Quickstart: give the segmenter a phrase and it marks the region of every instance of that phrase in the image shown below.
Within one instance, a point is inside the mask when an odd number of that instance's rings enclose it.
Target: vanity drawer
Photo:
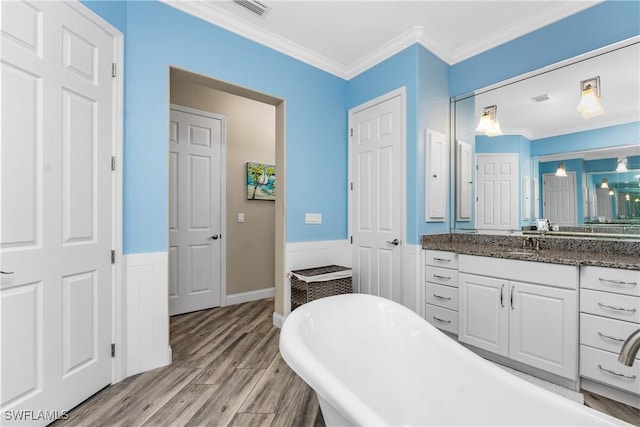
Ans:
[[[425,280],[428,282],[438,283],[450,286],[458,287],[458,271],[456,270],[441,267],[427,266],[425,269]]]
[[[425,287],[426,291],[426,302],[433,305],[449,309],[449,310],[458,311],[458,288],[456,287],[445,286],[427,282]]]
[[[638,394],[640,394],[640,363],[635,363],[630,367],[623,365],[617,361],[617,353],[613,353],[583,345],[580,345],[580,372],[581,376],[622,389]]]
[[[581,289],[580,294],[580,311],[583,312],[597,315],[636,323],[640,322],[640,298],[631,296],[602,292],[586,289]]]
[[[426,265],[443,267],[457,269],[458,267],[458,254],[453,252],[440,251],[432,250],[426,250],[426,259],[425,261]]]
[[[580,343],[590,346],[616,353],[619,353],[623,343],[632,333],[640,327],[639,324],[582,313],[580,315]],[[640,359],[640,352],[636,358]]]
[[[582,266],[580,272],[580,284],[581,288],[585,288],[635,296],[640,296],[640,271],[590,266]]]
[[[458,312],[451,310],[435,306],[430,304],[426,304],[425,317],[428,322],[441,329],[454,334],[458,335]]]

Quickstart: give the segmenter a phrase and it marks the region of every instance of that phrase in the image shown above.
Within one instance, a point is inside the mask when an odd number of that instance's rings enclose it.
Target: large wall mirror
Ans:
[[[624,231],[640,225],[640,78],[640,36],[567,61],[452,99],[452,158],[454,163],[452,209],[453,232],[512,233],[534,225],[537,218],[544,218],[565,230],[624,225]],[[594,91],[604,112],[582,112],[576,107]],[[482,130],[481,119],[492,124]]]

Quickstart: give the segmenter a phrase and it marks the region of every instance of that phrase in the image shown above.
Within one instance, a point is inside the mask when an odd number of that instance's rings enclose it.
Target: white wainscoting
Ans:
[[[352,267],[352,247],[348,240],[334,240],[330,241],[319,241],[290,243],[286,244],[285,264],[285,271],[288,272],[295,270],[328,265],[339,265],[347,267]],[[287,277],[284,290],[285,304],[285,317],[291,311],[290,302],[290,279]],[[276,313],[274,313],[274,325],[281,327],[284,318]]]
[[[422,293],[423,288],[422,283],[424,283],[423,277],[424,254],[421,245],[403,245],[403,251],[402,300],[400,301],[403,305],[421,315],[423,315],[422,311],[424,306],[421,302],[423,298]]]
[[[131,254],[123,256],[123,267],[125,271],[126,307],[126,375],[130,376],[171,363],[171,350],[169,346],[168,284],[168,252],[159,252],[157,253]]]
[[[304,242],[286,244],[286,271],[336,264],[352,268],[352,246],[347,239],[330,241]],[[421,267],[424,263],[422,247],[418,245],[402,245],[403,255],[403,277],[400,303],[422,315],[422,276],[423,272]],[[274,325],[280,327],[286,316],[290,311],[290,281],[287,277],[285,289],[285,316],[274,313],[273,319]]]

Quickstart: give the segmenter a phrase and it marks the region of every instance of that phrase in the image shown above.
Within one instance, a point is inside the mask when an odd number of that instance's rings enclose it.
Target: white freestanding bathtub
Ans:
[[[305,304],[292,312],[285,320],[280,337],[280,351],[287,364],[314,389],[318,397],[325,422],[329,426],[359,425],[396,426],[457,425],[526,426],[545,425],[561,426],[630,425],[624,422],[543,389],[511,374],[483,359],[446,336],[412,311],[387,299],[363,294],[348,294],[324,298]]]

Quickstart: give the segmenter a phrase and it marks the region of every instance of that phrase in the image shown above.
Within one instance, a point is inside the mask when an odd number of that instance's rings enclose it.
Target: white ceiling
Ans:
[[[497,116],[504,134],[523,135],[532,140],[558,135],[639,121],[640,116],[640,38],[637,37],[550,67],[557,69],[488,91],[478,90],[474,99],[466,102],[474,102],[475,117],[478,121],[486,106],[498,105]],[[600,76],[601,92],[600,102],[605,110],[604,115],[584,120],[577,109],[580,98],[580,81],[592,78]],[[551,99],[540,103],[534,103],[531,98],[546,94]]]
[[[561,0],[508,0],[496,1],[474,0],[425,0],[403,1],[368,0],[257,0],[271,8],[266,14],[260,17],[230,0],[160,0],[171,6],[345,79],[349,79],[413,44],[419,43],[449,64],[453,64],[579,12],[603,1]],[[484,106],[498,104],[498,118],[505,134],[520,134],[533,139],[634,121],[640,118],[640,102],[638,45],[622,54],[613,54],[569,67],[476,98],[476,114],[479,119]],[[600,75],[602,86],[602,102],[608,114],[586,121],[575,111],[578,101],[580,80]],[[547,92],[552,100],[539,104],[531,103],[530,98]]]
[[[544,1],[538,0],[520,1],[448,0],[382,1],[378,0],[360,1],[300,0],[296,1],[276,0],[258,0],[271,8],[262,18],[229,0],[162,0],[167,4],[289,55],[343,78],[349,79],[407,47],[418,42],[449,64],[453,64],[595,5],[601,1]]]

